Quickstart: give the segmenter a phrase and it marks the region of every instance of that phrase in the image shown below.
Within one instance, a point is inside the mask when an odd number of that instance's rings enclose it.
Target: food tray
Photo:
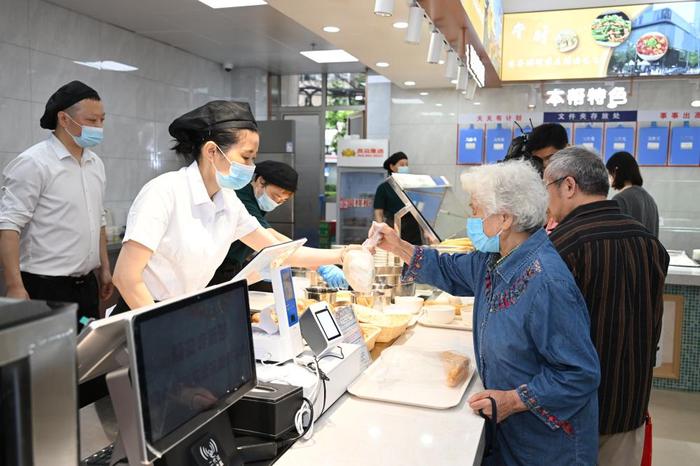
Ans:
[[[386,370],[390,355],[395,355],[399,352],[406,351],[415,351],[415,348],[411,349],[403,346],[393,346],[383,351],[382,355],[348,387],[348,392],[357,397],[370,400],[387,402],[436,409],[448,409],[458,405],[461,401],[473,376],[475,367],[474,361],[470,361],[466,379],[456,387],[449,387],[441,380],[436,380],[434,384],[428,383],[419,386],[409,383],[394,383],[388,384],[378,381],[376,375]],[[418,370],[419,368],[412,367],[410,371]],[[411,378],[409,373],[406,378]]]
[[[455,318],[451,323],[447,324],[440,324],[429,321],[426,315],[422,315],[418,321],[422,325],[428,327],[448,329],[467,331],[472,331],[472,323],[467,324],[460,318]]]
[[[360,323],[359,326],[361,327],[363,335],[368,351],[372,351],[375,345],[377,338],[381,331],[380,327],[368,324],[364,324]]]

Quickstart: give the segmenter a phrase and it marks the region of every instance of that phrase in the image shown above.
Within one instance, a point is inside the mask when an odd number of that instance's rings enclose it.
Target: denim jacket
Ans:
[[[508,465],[596,465],[598,446],[598,422],[597,389],[600,377],[599,359],[590,338],[590,321],[585,302],[570,272],[541,228],[504,259],[497,254],[476,252],[469,254],[438,254],[435,250],[417,248],[403,278],[433,285],[455,296],[475,296],[473,336],[477,367],[485,388],[497,390],[515,390],[529,410],[510,416],[499,425],[499,440],[504,459]]]

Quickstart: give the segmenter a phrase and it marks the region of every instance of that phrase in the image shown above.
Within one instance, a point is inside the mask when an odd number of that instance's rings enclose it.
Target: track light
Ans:
[[[447,54],[445,73],[445,77],[450,80],[457,78],[457,55],[453,50],[449,50]]]
[[[528,102],[527,106],[529,109],[533,109],[536,107],[537,103],[537,90],[535,86],[530,86],[530,88],[528,94]]]
[[[475,79],[470,79],[467,84],[465,98],[468,100],[473,100],[475,95],[476,90],[478,87],[478,85]],[[474,101],[474,105],[480,105],[480,103]]]
[[[437,64],[440,58],[442,51],[443,42],[442,35],[435,27],[431,34],[428,52],[427,58],[427,62],[431,64]]]
[[[413,44],[417,44],[420,42],[420,38],[423,20],[423,9],[414,2],[409,9],[409,14],[408,27],[406,31],[405,42]]]
[[[465,64],[460,64],[458,68],[456,89],[462,91],[466,91],[468,82],[469,81],[468,76],[468,72],[467,68]]]
[[[389,17],[393,15],[394,5],[394,0],[375,0],[374,13],[375,15],[383,17]]]
[[[694,108],[699,108],[700,106],[700,81],[699,81],[695,83],[695,88],[693,92],[690,105]]]

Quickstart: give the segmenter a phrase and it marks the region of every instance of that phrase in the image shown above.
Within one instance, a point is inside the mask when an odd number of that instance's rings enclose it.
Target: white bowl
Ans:
[[[473,323],[473,311],[462,311],[461,316],[462,321],[468,326],[471,326]]]
[[[384,314],[391,315],[401,315],[412,316],[412,313],[405,306],[396,304],[392,304],[388,305],[385,305],[382,310]]]
[[[407,311],[416,314],[420,311],[422,307],[424,302],[423,298],[419,297],[409,296],[396,296],[394,299],[395,305],[399,305]]]
[[[454,320],[455,316],[455,311],[454,306],[450,305],[432,305],[424,307],[426,318],[431,322],[437,324],[449,324]]]

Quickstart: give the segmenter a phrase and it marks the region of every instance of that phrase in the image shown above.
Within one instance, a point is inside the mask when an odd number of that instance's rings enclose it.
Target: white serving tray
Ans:
[[[471,322],[466,324],[461,318],[461,316],[456,316],[452,322],[448,324],[442,324],[431,322],[425,314],[419,318],[418,322],[422,325],[428,327],[447,329],[467,331],[472,331],[472,326]]]
[[[386,349],[376,361],[348,387],[348,392],[360,398],[371,400],[435,409],[448,409],[458,405],[465,393],[473,376],[475,368],[474,361],[470,361],[467,377],[463,383],[456,387],[451,388],[446,385],[442,379],[434,380],[434,383],[414,384],[397,382],[388,384],[378,381],[376,375],[381,371],[386,370],[386,360],[385,355],[403,351],[415,351],[415,348],[400,346],[393,346]]]

